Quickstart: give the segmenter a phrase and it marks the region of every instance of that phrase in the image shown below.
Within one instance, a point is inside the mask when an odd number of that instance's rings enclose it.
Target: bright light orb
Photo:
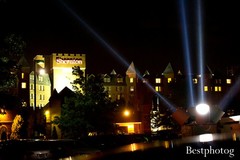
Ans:
[[[130,114],[129,110],[125,110],[123,114],[124,114],[124,116],[128,117]]]
[[[198,114],[203,115],[205,115],[210,112],[210,108],[209,105],[202,103],[200,105],[199,103],[196,107],[196,110]]]

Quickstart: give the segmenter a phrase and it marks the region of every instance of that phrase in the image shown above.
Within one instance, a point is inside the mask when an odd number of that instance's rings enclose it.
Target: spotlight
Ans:
[[[210,112],[210,108],[208,104],[202,103],[200,105],[199,103],[196,107],[196,109],[197,113],[201,115],[205,115],[209,113]]]

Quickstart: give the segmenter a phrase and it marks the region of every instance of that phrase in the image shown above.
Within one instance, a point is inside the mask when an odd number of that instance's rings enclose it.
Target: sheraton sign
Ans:
[[[82,64],[82,59],[80,58],[68,58],[56,57],[56,62],[60,64]]]

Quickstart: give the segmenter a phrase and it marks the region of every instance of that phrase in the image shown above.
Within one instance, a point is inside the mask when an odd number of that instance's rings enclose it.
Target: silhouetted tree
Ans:
[[[7,107],[9,106],[8,103],[13,101],[14,100],[8,101],[6,100],[11,99],[12,99],[13,95],[10,90],[15,87],[16,87],[17,79],[17,75],[20,69],[20,66],[16,63],[18,63],[18,58],[23,55],[23,51],[26,45],[26,43],[22,40],[21,36],[18,36],[14,34],[11,34],[7,36],[6,37],[2,42],[0,50],[0,94],[5,96],[0,96],[0,105],[3,106],[3,105]],[[2,98],[5,97],[7,98]]]
[[[82,72],[79,67],[73,67],[73,74],[77,77],[73,84],[76,92],[75,96],[65,98],[65,102],[62,106],[61,115],[59,119],[59,126],[61,129],[63,136],[69,138],[77,138],[82,136],[86,136],[90,132],[94,132],[100,134],[107,134],[112,133],[114,129],[113,120],[113,113],[115,105],[111,102],[106,93],[103,86],[103,80],[101,76],[102,75],[90,76],[87,78],[84,77]]]

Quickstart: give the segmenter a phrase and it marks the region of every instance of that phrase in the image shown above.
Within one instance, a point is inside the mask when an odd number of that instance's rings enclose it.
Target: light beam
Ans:
[[[189,100],[189,106],[194,107],[194,99],[193,90],[192,85],[193,87],[192,76],[192,72],[190,52],[189,45],[189,39],[187,27],[187,22],[186,18],[185,7],[184,0],[180,0],[180,14],[182,29],[182,38],[184,53],[186,74],[188,74],[188,82],[189,96],[188,94]]]
[[[81,25],[100,42],[103,46],[109,50],[111,54],[115,56],[115,58],[125,65],[127,67],[131,67],[129,63],[112,47],[96,32],[82,19],[65,3],[61,0],[60,0],[61,4],[66,8],[68,12],[76,18],[80,24]],[[175,106],[172,104],[164,97],[159,93],[155,91],[155,89],[149,83],[145,83],[157,96],[161,98],[166,105],[170,110],[171,112],[175,112],[176,110]],[[141,74],[137,71],[136,73],[141,80],[144,80]]]

